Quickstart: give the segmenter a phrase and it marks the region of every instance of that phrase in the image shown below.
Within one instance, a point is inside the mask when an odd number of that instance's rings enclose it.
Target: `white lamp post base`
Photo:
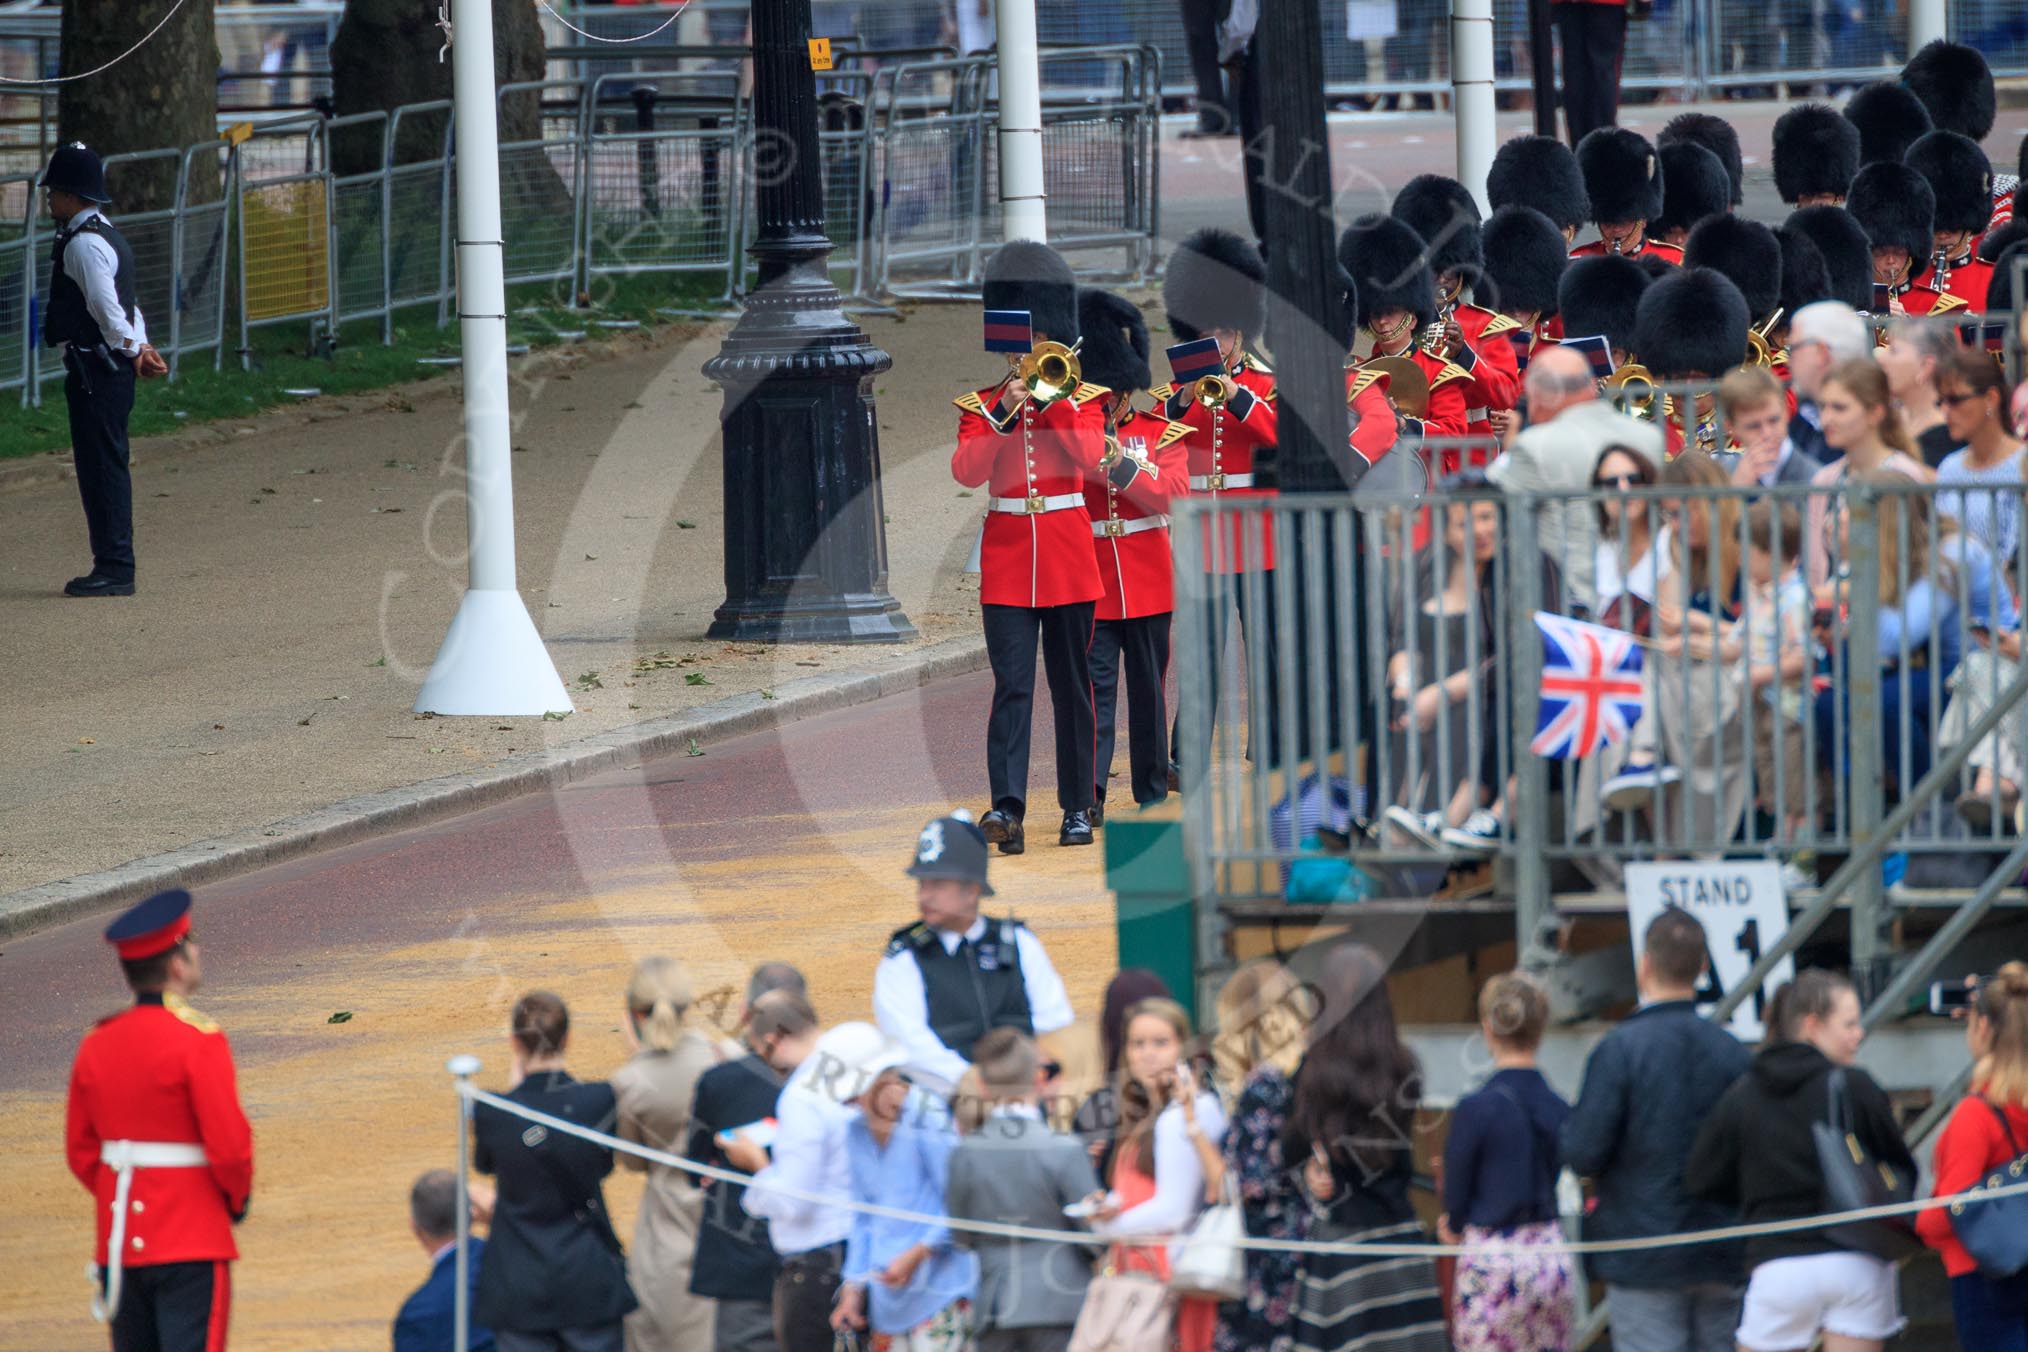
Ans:
[[[574,707],[520,595],[514,590],[467,589],[413,709],[418,713],[505,717],[574,711]]]

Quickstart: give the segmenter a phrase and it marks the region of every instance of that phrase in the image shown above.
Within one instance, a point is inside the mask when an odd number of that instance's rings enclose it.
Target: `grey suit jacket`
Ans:
[[[1042,1121],[1023,1117],[993,1116],[960,1143],[952,1155],[945,1197],[946,1213],[954,1220],[979,1220],[1077,1233],[1077,1225],[1063,1216],[1062,1208],[1089,1195],[1098,1185],[1086,1150],[1076,1138],[1054,1132]],[[954,1242],[975,1249],[979,1264],[979,1285],[973,1311],[978,1330],[1071,1327],[1084,1302],[1093,1257],[1090,1247],[1076,1244],[1010,1239],[953,1229]]]

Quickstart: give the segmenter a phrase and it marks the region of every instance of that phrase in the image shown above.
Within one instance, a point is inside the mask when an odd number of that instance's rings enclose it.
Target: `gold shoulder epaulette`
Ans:
[[[1242,355],[1242,364],[1245,369],[1266,375],[1273,375],[1272,369],[1252,354],[1247,353]]]
[[[1277,401],[1278,393],[1278,386],[1269,390],[1265,395],[1257,396],[1267,402],[1273,403]]]
[[[1446,363],[1444,367],[1430,379],[1429,383],[1432,389],[1441,385],[1461,380],[1470,380],[1471,376],[1469,372],[1454,363]]]
[[[1483,331],[1488,336],[1519,330],[1522,326],[1517,322],[1505,315],[1495,312],[1488,312],[1492,315]]]
[[[1376,382],[1385,379],[1385,373],[1378,370],[1361,370],[1354,378],[1348,389],[1347,398],[1348,404]]]
[[[981,398],[977,392],[969,392],[953,400],[954,404],[962,410],[984,416],[985,412],[985,407]]]
[[[1932,308],[1931,314],[1943,313],[1960,309],[1969,309],[1969,304],[1963,298],[1949,293],[1940,293],[1937,301]]]
[[[1187,424],[1182,422],[1169,422],[1156,444],[1156,449],[1163,449],[1189,435],[1191,430]]]
[[[164,996],[163,1007],[180,1020],[204,1033],[215,1033],[221,1031],[215,1022],[187,1003],[180,996],[170,993]]]
[[[1148,390],[1149,395],[1158,402],[1165,402],[1175,391],[1174,383],[1166,383]]]
[[[1072,404],[1080,407],[1094,399],[1101,397],[1111,392],[1107,387],[1088,382],[1081,382],[1070,397]]]

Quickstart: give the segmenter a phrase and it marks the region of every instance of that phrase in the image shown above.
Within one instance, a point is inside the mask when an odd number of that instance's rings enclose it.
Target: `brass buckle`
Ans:
[[[1209,476],[1209,491],[1217,492],[1224,490],[1226,475],[1221,472],[1215,472]]]
[[[1123,537],[1125,533],[1124,528],[1125,522],[1118,518],[1109,518],[1104,523],[1106,536],[1114,538]]]
[[[1045,512],[1044,497],[1039,494],[1029,494],[1025,500],[1027,514],[1041,514]]]

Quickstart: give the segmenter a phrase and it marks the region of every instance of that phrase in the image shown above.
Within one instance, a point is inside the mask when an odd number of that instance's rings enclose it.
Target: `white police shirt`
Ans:
[[[131,324],[118,299],[116,287],[117,257],[111,244],[97,233],[82,230],[90,219],[101,214],[95,207],[87,207],[66,224],[63,264],[65,274],[84,294],[87,309],[111,349],[132,357],[148,342],[144,319],[137,299]]]
[[[902,1045],[909,1057],[909,1069],[954,1087],[971,1063],[943,1043],[930,1026],[925,989],[917,959],[907,951],[884,956],[875,971],[873,1000],[876,1023],[882,1032]],[[1033,1028],[1037,1035],[1068,1027],[1076,1018],[1063,983],[1038,938],[1025,926],[1015,926],[1015,941]],[[934,932],[947,953],[954,954],[962,941],[977,944],[992,922],[982,915],[962,934],[939,929]]]

